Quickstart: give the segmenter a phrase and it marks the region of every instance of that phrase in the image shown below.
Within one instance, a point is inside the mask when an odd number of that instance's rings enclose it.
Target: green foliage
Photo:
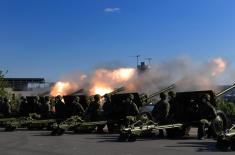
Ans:
[[[223,113],[224,111],[226,115],[231,116],[233,115],[234,117],[235,113],[235,104],[234,103],[222,100],[220,101],[218,101],[217,106],[218,104],[218,109],[223,111]]]
[[[5,73],[4,75],[3,71],[0,70],[0,96],[7,96],[8,95],[4,88],[5,88],[5,87],[7,84],[5,80],[4,79]]]

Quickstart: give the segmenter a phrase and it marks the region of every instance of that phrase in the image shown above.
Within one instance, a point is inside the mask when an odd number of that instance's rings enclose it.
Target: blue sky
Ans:
[[[134,55],[140,54],[143,59],[149,57],[153,58],[153,63],[157,63],[185,55],[190,57],[195,61],[206,61],[209,59],[220,56],[232,63],[235,57],[235,0],[0,0],[0,55],[1,69],[9,71],[7,77],[45,77],[48,81],[53,81],[65,74],[78,70],[87,71],[99,65],[114,63],[132,67],[136,65]]]

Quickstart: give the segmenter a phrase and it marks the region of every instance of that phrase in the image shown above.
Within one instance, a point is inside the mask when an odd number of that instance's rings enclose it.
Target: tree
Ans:
[[[222,100],[221,100],[219,101],[218,102],[218,109],[222,110],[227,116],[235,116],[235,104],[234,103]]]
[[[0,70],[0,96],[6,96],[7,95],[7,91],[6,93],[5,88],[7,84],[4,78],[5,77],[5,73],[4,75],[3,71]]]

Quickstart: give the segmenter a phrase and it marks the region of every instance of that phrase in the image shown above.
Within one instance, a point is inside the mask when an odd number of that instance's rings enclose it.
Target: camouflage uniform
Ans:
[[[126,100],[125,103],[125,107],[124,111],[125,115],[125,126],[127,126],[133,123],[137,120],[137,116],[139,115],[139,110],[137,106],[133,101],[134,99],[134,95],[130,94]]]
[[[100,101],[100,95],[95,95],[94,97],[94,101],[91,101],[91,102],[86,111],[85,118],[87,120],[92,122],[96,121],[100,121],[102,118],[101,110]],[[98,125],[97,128],[97,132],[99,133],[103,133],[103,129],[105,127],[102,125]]]
[[[71,106],[72,110],[71,108],[71,114],[72,116],[76,115],[83,116],[85,111],[84,110],[84,109],[80,103],[79,102],[79,97],[76,97],[73,101]]]
[[[169,115],[169,121],[174,122],[178,120],[177,116],[179,112],[178,111],[178,104],[176,99],[176,95],[173,91],[169,91],[171,92],[168,92],[168,95],[169,101],[168,101],[170,106]]]
[[[206,128],[208,128],[210,125],[211,121],[215,119],[217,117],[217,113],[215,108],[211,105],[210,100],[210,96],[208,95],[206,95],[202,97],[202,100],[200,104],[199,105],[199,109],[200,119],[198,129],[198,139],[204,139],[206,135],[205,127]]]
[[[50,99],[48,96],[44,98],[44,102],[41,103],[40,109],[40,113],[42,117],[43,118],[47,118],[51,117],[51,110],[50,103]]]
[[[86,116],[85,116],[87,120],[91,121],[95,121],[99,120],[99,116],[100,104],[100,97],[99,95],[95,95],[94,97],[94,101],[91,102],[86,111],[86,115],[85,113]]]
[[[33,100],[33,102],[31,104],[31,109],[30,113],[35,113],[40,114],[40,107],[41,105],[39,96],[36,96]]]
[[[4,97],[6,98],[3,98],[1,109],[2,109],[2,113],[4,116],[5,117],[9,117],[11,113],[11,106],[9,102],[8,98]]]
[[[131,94],[127,99],[125,105],[125,115],[128,116],[135,116],[139,115],[139,110],[137,106],[133,101],[134,100],[134,96]]]
[[[29,105],[26,98],[25,97],[21,97],[20,101],[19,112],[21,116],[29,116]]]
[[[110,96],[106,94],[104,97],[105,97],[105,101],[102,107],[102,108],[104,112],[104,116],[106,119],[106,120],[110,119],[111,116],[113,111],[113,106],[111,102]]]
[[[170,108],[170,104],[164,100],[166,100],[166,95],[163,93],[161,93],[160,96],[161,100],[157,103],[155,104],[153,109],[152,111],[152,115],[155,120],[155,122],[159,123],[160,125],[163,124],[167,123],[168,119],[167,121],[168,117]],[[163,130],[159,130],[159,136],[164,136]]]
[[[67,118],[66,117],[66,109],[65,104],[66,103],[62,102],[62,97],[61,96],[57,96],[55,99],[55,114],[56,118],[63,119]]]

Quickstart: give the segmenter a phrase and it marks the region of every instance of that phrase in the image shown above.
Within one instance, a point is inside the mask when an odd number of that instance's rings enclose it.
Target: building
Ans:
[[[44,78],[4,78],[5,82],[6,82],[5,86],[7,90],[13,93],[23,95],[23,96],[28,95],[34,95],[39,93],[40,92],[47,90],[49,90],[51,85],[50,83],[46,82]]]

